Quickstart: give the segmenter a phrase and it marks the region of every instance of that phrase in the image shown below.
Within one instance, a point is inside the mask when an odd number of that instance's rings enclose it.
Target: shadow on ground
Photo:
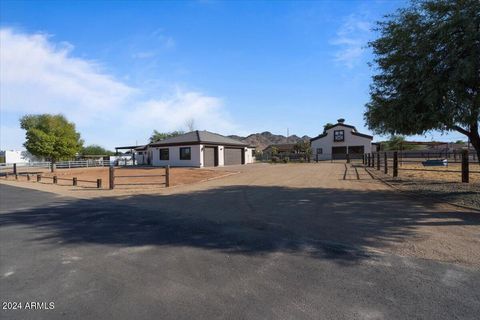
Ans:
[[[205,191],[168,195],[144,195],[118,199],[69,200],[52,207],[42,206],[21,211],[7,211],[0,215],[1,228],[17,226],[35,229],[36,238],[31,241],[57,242],[79,244],[101,244],[117,246],[140,246],[145,245],[168,246],[187,246],[236,254],[259,255],[280,251],[296,254],[303,254],[322,259],[330,259],[343,263],[355,262],[371,255],[367,247],[380,248],[390,242],[395,242],[414,235],[414,228],[423,225],[480,225],[480,215],[476,213],[439,210],[430,202],[408,198],[391,191],[360,191],[339,189],[266,187],[256,186],[230,186]]]

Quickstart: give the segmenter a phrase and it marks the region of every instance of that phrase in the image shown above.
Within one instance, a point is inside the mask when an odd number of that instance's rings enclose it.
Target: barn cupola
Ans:
[[[337,120],[338,124],[344,124],[345,120],[344,118],[341,118]]]

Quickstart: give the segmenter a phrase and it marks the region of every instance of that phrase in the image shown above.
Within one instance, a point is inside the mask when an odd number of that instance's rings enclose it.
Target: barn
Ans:
[[[323,133],[316,137],[311,139],[310,141],[314,159],[320,160],[341,159],[345,159],[348,153],[350,158],[362,158],[364,153],[369,153],[376,150],[376,147],[372,145],[373,136],[361,133],[359,133],[355,127],[344,123],[344,119],[339,119],[337,123],[327,128]]]
[[[247,164],[254,162],[254,152],[255,148],[237,140],[218,134],[207,131],[202,131],[197,130],[169,138],[153,143],[151,143],[137,150],[137,164],[147,164],[155,166],[164,166],[168,165],[178,167],[210,167]]]

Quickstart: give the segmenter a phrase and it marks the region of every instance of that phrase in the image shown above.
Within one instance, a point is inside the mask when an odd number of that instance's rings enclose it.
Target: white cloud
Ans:
[[[29,113],[47,112],[52,113],[65,113],[73,120],[80,123],[100,117],[112,111],[134,94],[136,90],[116,80],[108,74],[102,72],[100,66],[93,62],[71,57],[73,47],[69,45],[56,46],[48,41],[48,36],[41,34],[29,35],[17,33],[10,29],[0,29],[0,73],[1,89],[0,104],[3,111],[11,111]]]
[[[0,107],[3,115],[8,114],[9,121],[2,121],[2,133],[1,146],[17,147],[18,141],[23,140],[18,138],[19,131],[11,129],[18,126],[17,118],[27,113],[62,113],[75,123],[87,143],[98,143],[110,147],[136,142],[143,143],[153,129],[162,130],[185,129],[186,119],[195,119],[196,126],[200,129],[206,129],[223,133],[229,133],[236,128],[229,119],[221,99],[206,95],[200,92],[176,88],[160,97],[150,96],[141,88],[136,88],[123,82],[104,71],[98,63],[74,57],[72,45],[64,43],[59,45],[52,42],[50,37],[44,34],[25,34],[12,29],[2,28],[0,34]]]
[[[205,95],[199,92],[187,91],[177,88],[174,93],[161,99],[152,99],[138,104],[134,110],[128,115],[128,119],[133,122],[143,123],[142,125],[152,128],[159,128],[165,131],[184,129],[186,120],[190,119],[194,119],[196,129],[202,129],[215,130],[220,132],[227,133],[235,127],[229,119],[227,114],[223,111],[223,103],[221,99]]]
[[[334,60],[349,68],[352,68],[362,61],[363,56],[366,50],[367,43],[371,34],[371,23],[355,15],[349,15],[346,19],[337,32],[336,37],[330,43],[340,48],[334,55]]]

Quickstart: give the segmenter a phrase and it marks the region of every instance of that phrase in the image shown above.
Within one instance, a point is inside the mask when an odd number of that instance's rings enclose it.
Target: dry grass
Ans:
[[[425,167],[420,163],[412,163],[404,162],[399,165],[399,178],[406,178],[414,180],[444,181],[447,182],[461,182],[461,163],[451,163],[447,166],[441,166],[437,167],[433,166],[429,167]],[[480,173],[470,172],[470,182],[475,183],[480,183]],[[475,171],[480,172],[480,165],[477,163],[470,163],[469,167],[470,171]],[[426,169],[432,171],[417,171],[401,170],[404,169]],[[455,172],[446,172],[448,171],[457,171]]]
[[[87,187],[96,188],[96,179],[102,179],[102,184],[104,189],[109,187],[109,171],[108,167],[96,167],[92,168],[57,169],[57,172],[52,173],[45,169],[30,171],[32,181],[36,181],[36,174],[42,174],[42,182],[47,183],[52,183],[52,177],[57,176],[59,185],[72,186],[72,178],[77,177],[79,187]],[[165,177],[165,168],[115,168],[115,180],[116,188],[155,188],[164,187]],[[170,186],[174,186],[194,183],[222,176],[230,172],[193,168],[170,168]],[[26,176],[20,175],[19,180],[27,180]],[[13,177],[8,178],[13,180]]]

